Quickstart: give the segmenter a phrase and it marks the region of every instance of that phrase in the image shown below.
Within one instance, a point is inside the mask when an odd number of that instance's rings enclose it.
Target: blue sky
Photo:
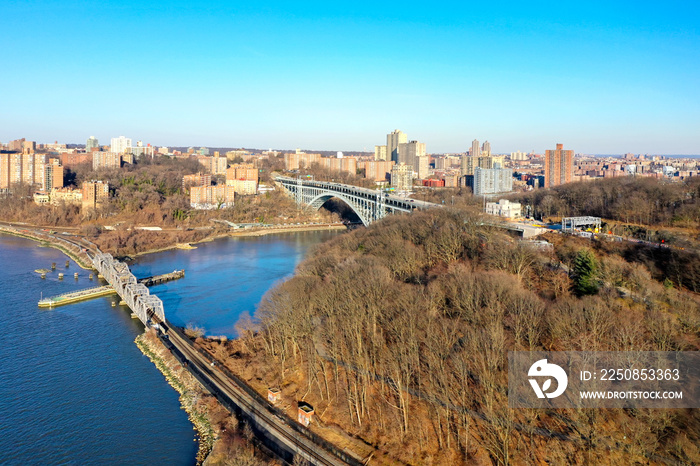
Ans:
[[[386,141],[386,134],[396,128],[427,144],[428,152],[459,152],[468,149],[472,139],[490,140],[493,152],[543,151],[558,142],[581,153],[617,153],[700,154],[700,6],[694,2],[465,2],[459,5],[395,2],[262,2],[166,2],[12,1],[0,2],[2,68],[0,75],[0,142],[21,137],[39,141],[82,142],[93,134],[103,143],[120,134],[157,145],[182,145],[333,150],[370,150]]]

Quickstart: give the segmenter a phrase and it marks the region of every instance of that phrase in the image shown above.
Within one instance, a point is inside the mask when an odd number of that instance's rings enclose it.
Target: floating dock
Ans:
[[[94,287],[72,292],[62,294],[40,300],[37,305],[41,308],[50,308],[75,303],[81,301],[109,295],[117,293],[111,285]],[[185,270],[177,270],[169,273],[138,279],[138,282],[146,286],[152,286],[185,277]]]
[[[49,308],[73,303],[98,297],[111,295],[117,293],[111,285],[95,287],[74,292],[66,293],[52,297],[46,298],[39,301],[38,306],[42,308]]]

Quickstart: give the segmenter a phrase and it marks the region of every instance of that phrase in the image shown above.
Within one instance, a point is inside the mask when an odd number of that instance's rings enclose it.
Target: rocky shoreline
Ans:
[[[213,449],[218,437],[207,411],[197,403],[204,392],[200,384],[166,349],[157,338],[151,329],[135,338],[135,343],[142,353],[150,359],[164,376],[168,382],[180,395],[180,400],[182,407],[188,414],[189,418],[197,432],[198,450],[196,461],[197,465],[203,464]]]

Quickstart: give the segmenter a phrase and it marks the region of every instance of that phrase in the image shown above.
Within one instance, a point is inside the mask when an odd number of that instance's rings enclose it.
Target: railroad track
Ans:
[[[268,407],[256,400],[243,390],[214,364],[197,350],[190,341],[185,341],[177,332],[167,331],[167,339],[182,355],[185,359],[190,371],[196,371],[237,406],[246,413],[254,418],[260,428],[272,435],[278,442],[286,446],[286,450],[290,451],[295,455],[299,455],[314,465],[337,466],[351,464],[356,465],[363,464],[358,461],[344,461],[307,437],[298,433],[288,425],[288,421],[270,411]]]

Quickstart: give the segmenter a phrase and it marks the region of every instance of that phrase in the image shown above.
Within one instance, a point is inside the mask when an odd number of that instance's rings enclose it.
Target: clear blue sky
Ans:
[[[543,151],[558,142],[582,153],[617,153],[700,154],[700,6],[694,1],[476,2],[420,2],[267,2],[121,1],[0,1],[2,68],[0,72],[0,138],[2,142],[21,137],[42,142],[82,142],[93,134],[104,144],[118,134],[158,145],[191,145],[332,150],[373,150],[395,127],[426,143],[429,153],[466,151],[473,139],[490,140],[493,152]]]

